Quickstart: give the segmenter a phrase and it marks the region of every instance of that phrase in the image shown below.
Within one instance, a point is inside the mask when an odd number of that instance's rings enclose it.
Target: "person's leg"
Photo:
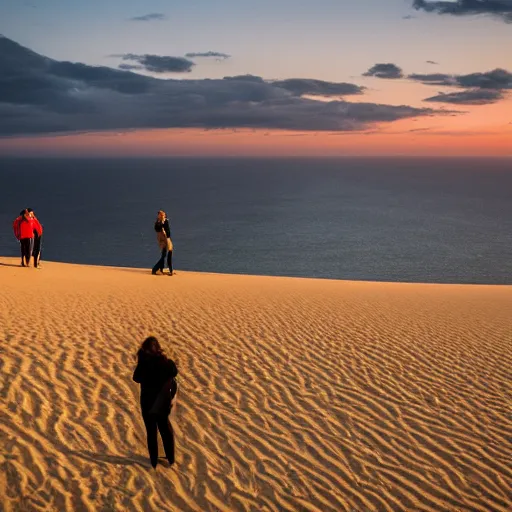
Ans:
[[[29,266],[31,255],[31,240],[33,239],[24,238],[20,240],[22,259],[22,264],[25,266]]]
[[[24,268],[26,266],[25,259],[25,248],[24,239],[22,239],[18,242],[20,242],[21,260],[21,264]]]
[[[156,467],[158,460],[158,451],[157,428],[157,421],[155,417],[149,414],[143,414],[143,419],[145,424],[147,436],[147,445],[151,463],[153,467]]]
[[[172,259],[172,255],[173,251],[172,250],[168,252],[167,257],[167,262],[169,270],[169,272],[172,276],[173,272]]]
[[[167,249],[165,248],[163,249],[162,249],[160,270],[163,272],[165,265],[165,260],[167,253]]]
[[[155,274],[159,270],[163,271],[164,267],[165,258],[167,250],[164,247],[161,252],[161,256],[157,263],[155,265],[152,270],[152,273]]]
[[[30,263],[32,256],[34,248],[34,238],[29,238],[31,239],[28,239],[29,244],[28,247],[28,259],[27,266],[30,266]]]
[[[38,268],[39,264],[41,248],[41,238],[42,237],[38,236],[34,238],[34,246],[32,254],[34,262],[34,267]]]
[[[175,454],[174,435],[172,426],[167,416],[158,418],[158,429],[162,438],[163,443],[166,456],[167,459],[171,465],[174,463],[175,458]]]

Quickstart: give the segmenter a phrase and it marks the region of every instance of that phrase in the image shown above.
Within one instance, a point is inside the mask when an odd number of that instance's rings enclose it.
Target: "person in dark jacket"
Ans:
[[[175,362],[165,355],[157,339],[151,335],[143,342],[137,354],[137,365],[133,375],[133,380],[141,385],[140,404],[147,435],[147,442],[151,465],[156,468],[158,460],[158,451],[157,428],[160,433],[164,447],[166,457],[171,466],[174,462],[174,435],[172,426],[169,420],[172,404],[172,399],[176,392],[177,386],[175,378],[178,372]]]
[[[163,274],[165,259],[167,254],[167,262],[169,270],[169,275],[173,276],[172,256],[173,250],[173,246],[171,238],[171,232],[168,218],[164,211],[160,210],[158,213],[154,228],[157,234],[157,240],[161,253],[160,258],[153,268],[152,271],[153,276],[159,272]]]

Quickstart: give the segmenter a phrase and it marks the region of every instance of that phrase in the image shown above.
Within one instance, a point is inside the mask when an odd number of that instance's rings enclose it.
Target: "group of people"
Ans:
[[[174,433],[169,418],[174,398],[177,391],[177,384],[176,379],[178,370],[174,361],[166,356],[157,339],[151,336],[144,341],[137,353],[137,365],[133,375],[133,380],[141,385],[140,401],[142,416],[146,430],[148,448],[151,465],[156,468],[158,461],[158,448],[157,433],[159,430],[163,443],[166,457],[171,466],[174,462]],[[40,268],[41,244],[43,229],[32,208],[25,208],[13,222],[14,235],[20,243],[21,251],[21,266],[30,268],[32,259],[34,268]],[[163,273],[166,259],[169,270],[169,275],[173,275],[172,258],[173,247],[169,222],[166,213],[160,209],[154,226],[157,236],[158,245],[161,251],[160,258],[152,270],[152,274]]]
[[[133,380],[141,385],[140,403],[142,415],[146,430],[148,448],[151,465],[156,468],[158,461],[158,446],[157,431],[160,432],[166,457],[171,466],[174,462],[175,447],[174,442],[174,433],[169,418],[174,398],[177,391],[177,384],[176,379],[178,372],[175,362],[165,355],[156,337],[150,336],[142,344],[137,354],[137,365],[133,375]],[[172,262],[173,246],[169,220],[164,210],[159,210],[154,226],[160,251],[160,257],[152,269],[152,275],[163,274],[166,260],[170,277],[174,274]]]
[[[32,208],[25,208],[13,222],[13,227],[14,235],[20,243],[21,253],[21,266],[26,267],[30,267],[32,258],[34,268],[40,268],[41,245],[43,229]],[[158,212],[154,227],[157,234],[157,242],[161,252],[159,259],[152,269],[152,275],[164,274],[165,262],[167,259],[168,275],[174,275],[172,262],[173,246],[169,221],[165,211],[161,210]]]
[[[30,267],[33,258],[33,268],[40,268],[41,247],[43,230],[42,226],[31,208],[25,208],[13,222],[14,235],[20,243],[21,251],[21,265],[24,267]]]
[[[178,370],[174,361],[165,355],[156,337],[150,336],[142,344],[137,353],[137,365],[133,375],[133,380],[141,385],[140,402],[142,415],[146,431],[148,451],[152,467],[156,468],[158,461],[158,445],[157,432],[159,431],[163,444],[166,457],[170,465],[174,464],[175,454],[174,433],[169,417],[177,388],[176,378],[178,374]],[[165,212],[160,210],[154,225],[158,245],[161,252],[159,259],[152,269],[152,275],[164,274],[165,263],[166,259],[170,277],[174,274],[172,262],[173,246],[169,221]]]

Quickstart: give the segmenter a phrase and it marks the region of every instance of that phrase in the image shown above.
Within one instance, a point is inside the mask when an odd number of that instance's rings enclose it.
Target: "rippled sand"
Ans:
[[[30,511],[293,511],[511,511],[512,503],[512,287],[368,283],[179,272],[174,276],[152,276],[145,270],[81,266],[45,262],[42,271],[17,267],[17,258],[0,258],[1,393],[0,398],[0,509]],[[147,334],[157,335],[180,369],[181,389],[173,420],[177,437],[176,464],[171,469],[163,459],[156,471],[150,467],[145,444],[145,432],[138,406],[138,386],[131,380],[137,347]]]

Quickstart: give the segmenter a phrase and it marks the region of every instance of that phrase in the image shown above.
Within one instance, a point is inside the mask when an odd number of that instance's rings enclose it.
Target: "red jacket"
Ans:
[[[13,229],[15,237],[19,240],[27,238],[34,238],[34,230],[40,237],[42,234],[42,227],[38,220],[34,218],[28,220],[21,216],[19,216],[14,220],[13,225]]]

